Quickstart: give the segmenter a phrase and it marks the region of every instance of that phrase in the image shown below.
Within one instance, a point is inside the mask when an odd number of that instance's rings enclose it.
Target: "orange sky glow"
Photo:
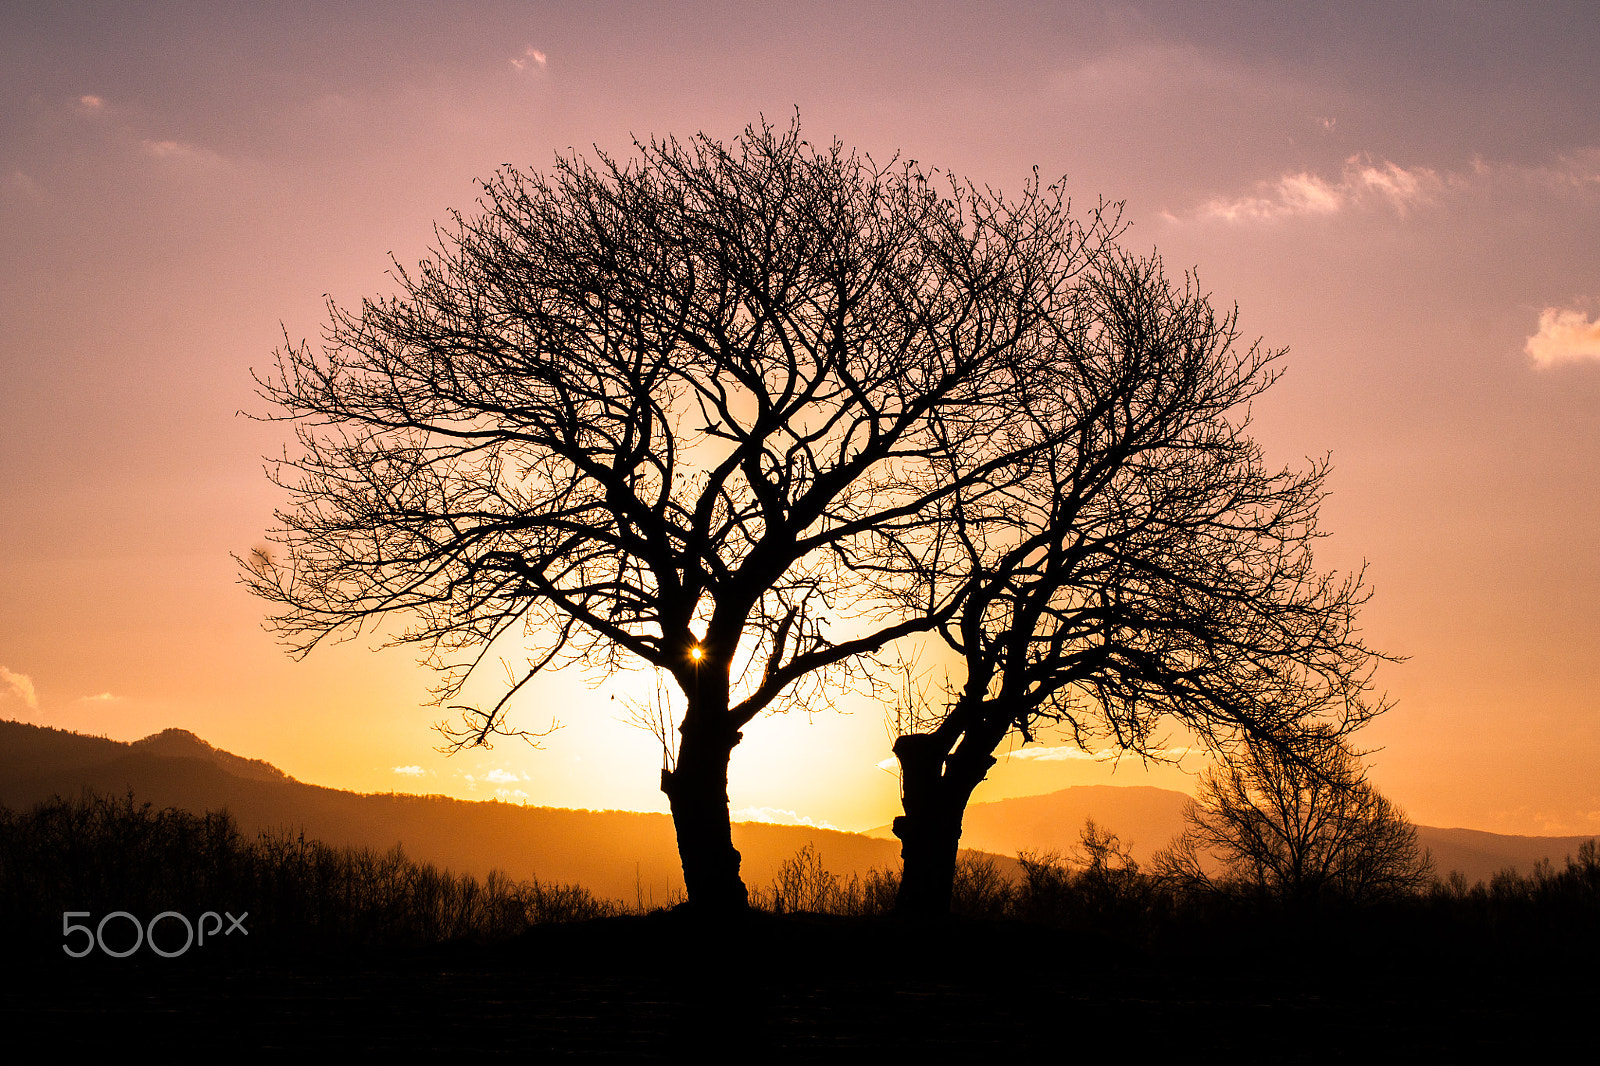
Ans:
[[[0,717],[131,739],[174,725],[318,785],[581,807],[664,811],[658,740],[626,719],[654,690],[649,674],[549,676],[518,699],[515,724],[549,733],[536,749],[515,740],[445,758],[427,699],[431,676],[407,649],[374,652],[371,633],[291,661],[260,626],[266,607],[239,588],[232,558],[262,543],[280,499],[261,463],[289,442],[286,427],[239,416],[264,410],[250,378],[285,341],[319,336],[326,296],[346,305],[392,290],[389,259],[415,264],[450,209],[473,210],[476,180],[503,164],[545,170],[559,151],[627,153],[631,138],[704,132],[728,140],[761,115],[883,158],[899,154],[1004,190],[1063,175],[1078,205],[1125,200],[1126,245],[1160,252],[1172,273],[1191,268],[1249,336],[1288,350],[1285,376],[1254,406],[1254,433],[1276,463],[1332,455],[1320,566],[1365,572],[1376,593],[1362,617],[1368,644],[1407,660],[1377,674],[1395,708],[1361,735],[1375,782],[1420,823],[1518,833],[1600,833],[1600,227],[1600,17],[1585,3],[1408,5],[1247,3],[1219,9],[1157,1],[979,5],[485,3],[442,15],[433,4],[354,3],[330,8],[165,3],[131,6],[66,2],[0,8]],[[899,807],[883,704],[842,696],[837,707],[752,722],[731,767],[734,816],[862,829],[887,823]],[[1088,782],[1189,788],[1204,759],[1173,734],[1174,767],[1093,756],[1048,733],[1004,758],[974,799],[1030,794]],[[491,669],[473,683],[489,699],[504,678]]]

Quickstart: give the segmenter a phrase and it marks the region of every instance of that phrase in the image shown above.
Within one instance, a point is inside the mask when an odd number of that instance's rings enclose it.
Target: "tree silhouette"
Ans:
[[[1103,255],[1080,282],[1080,298],[1053,325],[1051,369],[1033,382],[1006,422],[1012,439],[1039,441],[1023,471],[998,492],[964,477],[983,455],[967,438],[946,451],[947,480],[963,488],[940,500],[947,536],[914,563],[926,586],[949,590],[959,609],[937,627],[945,643],[960,656],[965,673],[945,704],[902,716],[893,748],[901,767],[904,814],[895,821],[905,863],[898,907],[908,913],[945,913],[965,806],[1008,734],[1031,742],[1040,726],[1061,726],[1082,748],[1101,743],[1146,757],[1161,757],[1157,727],[1171,720],[1212,745],[1245,736],[1286,751],[1310,728],[1343,734],[1382,709],[1363,700],[1376,658],[1355,632],[1356,611],[1369,595],[1358,574],[1342,581],[1314,570],[1311,551],[1327,464],[1300,471],[1271,469],[1248,433],[1248,402],[1272,384],[1279,352],[1239,346],[1234,313],[1218,315],[1190,280],[1181,288],[1165,277],[1158,259]]]
[[[1284,901],[1301,907],[1331,898],[1360,904],[1396,898],[1423,890],[1432,880],[1432,861],[1418,845],[1416,831],[1399,809],[1370,785],[1353,754],[1334,738],[1313,738],[1298,758],[1267,744],[1250,744],[1203,775],[1195,799],[1185,807],[1186,830],[1156,857],[1160,874],[1187,888]],[[1220,875],[1207,871],[1206,855],[1221,865]]]
[[[444,728],[455,747],[518,732],[505,717],[515,694],[544,670],[575,663],[605,671],[641,664],[669,673],[685,698],[675,754],[660,778],[674,817],[690,902],[711,909],[742,909],[747,899],[728,825],[727,764],[745,726],[766,709],[830,698],[822,683],[874,682],[873,651],[946,618],[959,589],[909,581],[904,567],[934,550],[944,498],[1007,484],[1040,440],[1006,438],[1001,415],[1048,351],[1048,326],[1075,292],[1073,280],[1112,236],[1099,214],[1074,222],[1058,189],[1031,184],[1012,202],[898,161],[888,166],[801,140],[797,121],[786,131],[749,127],[730,149],[706,137],[639,144],[633,160],[561,158],[549,177],[506,168],[484,186],[477,217],[456,216],[416,271],[394,266],[399,294],[346,310],[330,304],[324,344],[282,348],[274,372],[257,380],[275,418],[295,421],[300,452],[277,463],[273,479],[292,495],[273,536],[282,558],[259,552],[243,563],[246,584],[280,608],[271,621],[296,654],[400,614],[410,623],[390,641],[419,644],[442,676],[435,698],[463,716]],[[503,653],[527,657],[492,707],[454,703],[475,666]],[[974,461],[940,461],[956,445]]]

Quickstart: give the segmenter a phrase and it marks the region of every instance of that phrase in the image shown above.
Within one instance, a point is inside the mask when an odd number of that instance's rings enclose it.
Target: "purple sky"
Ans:
[[[570,805],[660,809],[654,740],[617,722],[610,696],[638,683],[556,680],[528,699],[521,721],[568,723],[537,752],[512,744],[447,760],[434,753],[426,676],[404,652],[371,653],[360,640],[291,663],[259,628],[263,609],[236,586],[230,555],[260,542],[279,501],[260,466],[286,435],[235,413],[259,409],[249,376],[284,339],[316,338],[325,293],[344,303],[389,290],[388,255],[414,263],[451,207],[472,210],[476,180],[505,163],[542,170],[563,150],[627,152],[630,137],[705,132],[726,140],[761,114],[884,158],[895,152],[1005,190],[1064,175],[1077,201],[1125,200],[1126,243],[1188,269],[1270,347],[1288,346],[1287,375],[1256,405],[1256,433],[1276,461],[1333,454],[1321,563],[1342,571],[1365,563],[1377,594],[1364,615],[1369,643],[1409,660],[1379,673],[1397,707],[1364,736],[1376,782],[1421,822],[1523,832],[1600,832],[1600,71],[1600,11],[1592,4],[610,4],[330,5],[0,3],[0,715],[130,739],[174,724],[314,782],[365,790],[399,788]],[[734,756],[733,803],[855,828],[886,822],[897,803],[880,709],[760,721]],[[1099,780],[1184,787],[1184,774],[1084,761],[1047,737],[1046,754],[1003,763],[979,799]]]

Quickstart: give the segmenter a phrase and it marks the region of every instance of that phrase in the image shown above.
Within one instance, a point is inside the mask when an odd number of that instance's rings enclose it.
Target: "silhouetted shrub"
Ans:
[[[251,949],[337,951],[510,938],[535,925],[610,917],[643,909],[597,898],[582,887],[513,880],[497,871],[480,880],[409,859],[399,847],[386,851],[332,846],[283,832],[246,839],[226,812],[196,814],[136,804],[132,798],[85,795],[76,800],[55,799],[23,814],[0,808],[0,937],[9,946],[33,946],[59,958],[64,911],[90,912],[93,921],[118,910],[146,921],[167,910],[195,919],[205,910],[247,915],[248,938],[232,937],[204,954]],[[1430,892],[1323,910],[1297,918],[1268,898],[1192,890],[1144,872],[1117,838],[1089,821],[1073,855],[1021,853],[1019,876],[1012,878],[989,856],[966,854],[957,863],[952,909],[965,919],[1019,921],[1068,930],[1077,943],[1098,943],[1117,951],[1157,949],[1188,959],[1197,951],[1228,957],[1321,957],[1331,946],[1416,952],[1470,962],[1489,957],[1515,961],[1540,953],[1586,959],[1600,937],[1600,848],[1590,840],[1561,867],[1541,862],[1526,876],[1510,868],[1472,886],[1459,873],[1434,883]],[[830,872],[813,844],[784,863],[772,885],[752,893],[752,903],[768,911],[873,918],[893,914],[900,873],[892,868],[843,877]]]
[[[1011,915],[1021,920],[1137,942],[1147,939],[1154,924],[1171,914],[1173,898],[1160,881],[1144,873],[1117,836],[1103,830],[1090,819],[1085,821],[1076,855],[1064,857],[1059,854],[1023,852],[1018,856],[1023,873],[1014,893]]]
[[[1013,887],[1011,882],[989,855],[959,855],[954,870],[951,906],[952,913],[965,917],[983,919],[997,919],[1008,917],[1012,908]]]
[[[398,845],[386,853],[355,847],[338,847],[281,832],[246,841],[227,812],[192,813],[135,803],[133,796],[107,797],[87,793],[75,800],[54,799],[24,814],[0,808],[0,922],[11,941],[59,941],[64,911],[88,912],[97,917],[124,910],[144,921],[166,910],[194,919],[207,910],[246,915],[251,943],[278,949],[396,946],[459,940],[484,941],[511,937],[536,924],[590,919],[624,913],[622,904],[598,899],[582,887],[513,880],[495,870],[482,881],[409,859]]]
[[[777,877],[767,888],[752,890],[750,897],[752,907],[777,913],[818,913],[857,917],[881,916],[893,912],[899,881],[898,872],[872,869],[863,877],[853,873],[847,881],[825,869],[819,851],[809,842],[780,867]]]
[[[1443,881],[1435,881],[1426,899],[1434,918],[1493,932],[1502,931],[1513,937],[1541,931],[1557,935],[1600,935],[1600,850],[1595,839],[1581,843],[1576,857],[1568,855],[1559,871],[1548,859],[1538,862],[1527,876],[1510,867],[1500,870],[1489,879],[1470,886],[1458,871]]]

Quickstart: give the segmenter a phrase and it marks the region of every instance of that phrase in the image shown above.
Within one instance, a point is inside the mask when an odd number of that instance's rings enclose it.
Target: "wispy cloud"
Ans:
[[[1531,825],[1538,836],[1592,836],[1600,826],[1600,811],[1583,811],[1570,808],[1538,809],[1528,805],[1520,805],[1516,807],[1493,812],[1488,819],[1495,832],[1525,834]]]
[[[1104,753],[1091,752],[1074,746],[1025,747],[1006,753],[1005,758],[1043,761],[1104,761],[1109,757]]]
[[[1590,361],[1600,361],[1600,316],[1592,321],[1580,310],[1549,307],[1540,312],[1539,329],[1525,342],[1525,350],[1538,369],[1547,369],[1563,363]]]
[[[79,97],[76,104],[79,111],[88,114],[97,114],[104,110],[105,102],[102,97],[92,94],[84,94]]]
[[[424,776],[426,772],[422,767],[415,765],[393,767],[393,772],[399,775],[411,777],[419,777]]]
[[[1098,751],[1090,751],[1071,745],[1025,747],[1002,753],[1000,758],[1041,761],[1045,762],[1065,761],[1114,762],[1131,754],[1113,749]],[[1154,750],[1148,753],[1152,759],[1181,759],[1197,750],[1189,747],[1174,747]],[[878,762],[878,768],[898,773],[900,763],[893,757]]]
[[[1213,198],[1185,216],[1168,213],[1167,218],[1218,219],[1234,223],[1267,222],[1293,218],[1327,217],[1360,209],[1386,207],[1402,217],[1450,192],[1504,189],[1508,182],[1521,196],[1531,189],[1557,195],[1591,195],[1600,189],[1600,147],[1580,147],[1561,154],[1546,163],[1535,165],[1473,158],[1466,168],[1441,172],[1425,167],[1406,167],[1388,160],[1376,161],[1366,155],[1350,156],[1337,176],[1328,176],[1300,169],[1259,183],[1246,195]]]
[[[1382,204],[1403,216],[1415,207],[1427,202],[1446,182],[1434,171],[1424,167],[1407,168],[1390,161],[1373,162],[1369,157],[1358,155],[1347,158],[1339,176],[1330,179],[1309,171],[1296,171],[1259,184],[1251,194],[1232,198],[1213,198],[1196,211],[1197,217],[1221,219],[1232,222],[1269,221],[1298,217],[1328,216],[1359,207]]]
[[[1088,751],[1072,745],[1049,746],[1021,748],[1007,753],[1005,757],[1013,759],[1029,759],[1039,761],[1079,761],[1112,762],[1130,755],[1130,753],[1113,749],[1098,751]],[[1152,750],[1148,754],[1152,759],[1181,759],[1195,750],[1189,747],[1180,746]]]
[[[519,72],[525,71],[531,68],[535,70],[543,70],[547,64],[547,58],[545,54],[529,45],[521,56],[511,58],[509,62]]]
[[[485,776],[488,781],[497,784],[507,784],[516,782],[520,780],[526,780],[526,776],[520,777],[515,773],[496,768],[489,771]]]
[[[733,821],[756,822],[836,830],[840,828],[828,822],[814,819],[791,810],[767,807],[744,807],[729,811]]]
[[[1486,174],[1503,172],[1511,174],[1553,191],[1592,191],[1600,186],[1600,147],[1585,147],[1561,154],[1552,162],[1537,166],[1486,163],[1480,159],[1474,161],[1475,173]]]
[[[38,202],[44,199],[43,191],[37,181],[21,169],[13,169],[6,177],[4,185],[6,191],[29,201]]]
[[[108,691],[97,694],[80,697],[79,702],[111,702],[120,699]]]
[[[210,149],[180,141],[143,139],[140,146],[146,154],[159,159],[200,167],[214,167],[222,165],[226,162],[223,156]]]
[[[16,673],[0,665],[0,678],[24,703],[29,709],[38,710],[38,701],[36,691],[32,679],[27,675]]]

